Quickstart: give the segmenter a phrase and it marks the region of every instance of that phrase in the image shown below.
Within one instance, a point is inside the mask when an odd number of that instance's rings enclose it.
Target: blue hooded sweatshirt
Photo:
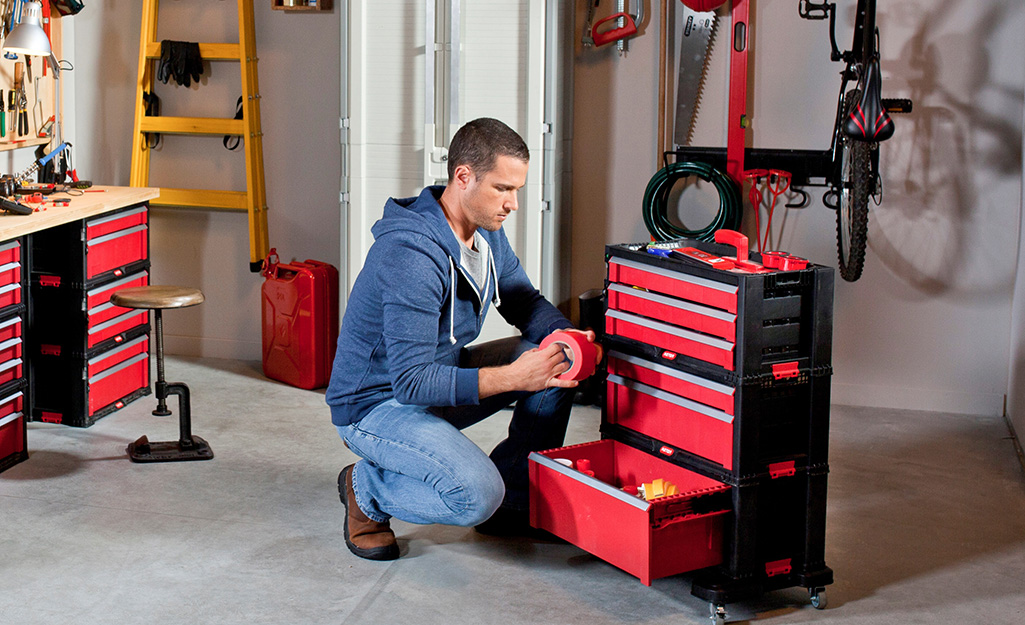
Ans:
[[[504,229],[493,232],[478,229],[490,247],[484,284],[479,286],[461,264],[460,246],[438,202],[445,187],[426,187],[417,198],[388,199],[382,218],[371,228],[375,239],[349,297],[339,335],[338,346],[326,398],[335,425],[345,425],[358,421],[376,405],[393,397],[403,404],[426,406],[478,405],[478,370],[458,367],[461,350],[479,335],[491,300],[500,314],[528,340],[538,344],[552,331],[573,327],[571,323],[533,287],[508,242]]]

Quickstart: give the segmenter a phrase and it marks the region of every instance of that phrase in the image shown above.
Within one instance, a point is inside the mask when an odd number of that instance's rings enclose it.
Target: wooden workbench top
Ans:
[[[56,207],[48,204],[46,210],[41,210],[30,215],[18,215],[0,211],[0,241],[5,241],[66,223],[91,217],[121,208],[144,202],[159,195],[159,189],[146,187],[93,186],[81,195],[70,196],[66,193],[56,193],[46,197],[50,199],[70,199],[69,205]]]

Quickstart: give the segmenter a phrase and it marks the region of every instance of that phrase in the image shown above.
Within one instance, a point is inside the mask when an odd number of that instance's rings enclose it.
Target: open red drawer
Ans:
[[[733,470],[734,417],[728,413],[645,384],[616,375],[609,375],[607,381],[607,421],[624,427],[678,448],[683,449],[719,464],[729,470]]]
[[[529,454],[531,526],[548,531],[637,577],[647,586],[654,579],[717,565],[723,559],[722,538],[723,517],[730,505],[727,486],[624,444],[609,439]],[[647,501],[627,491],[660,478],[676,485],[678,494]],[[560,463],[556,459],[569,460],[575,465],[581,459],[589,459],[593,477]]]

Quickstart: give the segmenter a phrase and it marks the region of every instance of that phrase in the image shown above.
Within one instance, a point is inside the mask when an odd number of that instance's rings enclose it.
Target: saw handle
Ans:
[[[637,31],[637,27],[633,17],[625,12],[620,12],[600,20],[592,26],[591,33],[595,46],[598,47],[635,35]],[[598,32],[599,27],[609,21],[618,19],[624,18],[624,25],[620,27],[610,29],[601,33]]]

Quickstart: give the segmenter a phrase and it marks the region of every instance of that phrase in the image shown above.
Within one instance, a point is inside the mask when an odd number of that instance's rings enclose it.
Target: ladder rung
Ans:
[[[163,206],[189,207],[247,211],[247,192],[233,191],[166,188],[161,187],[159,196],[149,201],[150,205]]]
[[[241,58],[240,45],[236,43],[200,43],[200,54],[203,60],[216,61],[228,61],[233,60],[238,62]],[[147,45],[146,52],[146,57],[150,59],[159,59],[161,56],[161,46],[160,42],[151,42]]]
[[[202,135],[245,135],[244,120],[224,118],[158,117],[143,117],[140,124],[142,132],[173,134]]]

